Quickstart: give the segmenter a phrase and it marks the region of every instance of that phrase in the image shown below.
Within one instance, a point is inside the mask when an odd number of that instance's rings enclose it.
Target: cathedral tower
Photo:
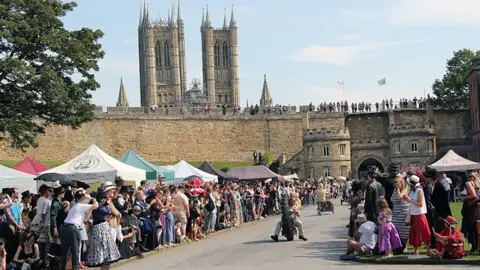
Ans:
[[[139,48],[140,82],[141,102],[141,106],[145,107],[156,105],[161,107],[174,106],[181,103],[182,94],[186,91],[186,69],[184,29],[184,25],[179,3],[177,8],[173,7],[168,13],[168,20],[161,19],[153,20],[150,17],[150,11],[145,3],[142,11],[141,11],[139,27],[138,26]],[[178,19],[176,12],[176,8],[178,11]]]
[[[202,39],[202,52],[203,78],[204,88],[212,103],[219,105],[226,104],[230,106],[239,106],[239,83],[238,60],[238,48],[237,27],[232,6],[230,21],[228,24],[226,11],[225,11],[223,27],[216,29],[212,27],[207,6],[206,16],[202,15],[201,35]]]

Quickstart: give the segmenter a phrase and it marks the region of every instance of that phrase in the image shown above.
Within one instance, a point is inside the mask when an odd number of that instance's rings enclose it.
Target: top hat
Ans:
[[[436,179],[437,177],[437,170],[433,168],[429,167],[427,167],[423,173],[423,176],[427,178]]]
[[[22,197],[23,198],[27,197],[31,197],[32,195],[32,193],[28,190],[25,191],[21,193]]]
[[[53,190],[54,196],[56,196],[60,194],[65,193],[65,189],[64,188],[60,186],[61,187],[54,188]]]
[[[395,175],[399,173],[400,172],[400,168],[399,164],[389,163],[387,169],[387,171],[393,175]]]
[[[11,189],[12,188],[2,188],[2,194],[9,193]]]

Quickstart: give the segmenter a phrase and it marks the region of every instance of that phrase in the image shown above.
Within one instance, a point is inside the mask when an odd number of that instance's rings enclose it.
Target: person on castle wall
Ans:
[[[253,155],[254,163],[257,164],[257,160],[258,156],[256,149],[253,153]]]
[[[378,201],[380,197],[385,196],[385,192],[384,188],[381,183],[379,183],[376,179],[380,177],[378,172],[378,168],[374,166],[369,166],[369,167],[365,176],[365,180],[364,182],[366,187],[365,190],[365,202],[364,211],[368,220],[378,224],[378,218],[379,212],[378,205]]]

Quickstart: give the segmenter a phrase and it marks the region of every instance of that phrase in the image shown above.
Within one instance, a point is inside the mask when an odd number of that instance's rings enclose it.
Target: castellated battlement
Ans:
[[[429,124],[427,123],[422,125],[418,124],[414,124],[406,123],[404,124],[391,124],[389,127],[389,132],[390,136],[397,136],[418,135],[435,135],[435,128],[433,124]]]
[[[343,127],[339,127],[337,128],[322,128],[308,129],[304,132],[303,141],[306,142],[326,141],[339,140],[350,140],[350,133],[348,129],[348,128]]]

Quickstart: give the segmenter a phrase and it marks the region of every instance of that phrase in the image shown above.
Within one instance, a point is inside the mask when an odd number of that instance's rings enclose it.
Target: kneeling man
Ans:
[[[297,202],[296,204],[295,200],[290,199],[289,201],[290,203],[290,207],[289,211],[292,219],[293,219],[293,224],[298,230],[299,235],[299,239],[304,240],[302,241],[307,241],[307,238],[304,237],[303,230],[303,225],[301,221],[297,218],[300,216],[300,212],[298,209]],[[270,237],[275,241],[278,242],[278,237],[280,233],[282,225],[282,221],[281,220],[277,223],[274,234]]]

